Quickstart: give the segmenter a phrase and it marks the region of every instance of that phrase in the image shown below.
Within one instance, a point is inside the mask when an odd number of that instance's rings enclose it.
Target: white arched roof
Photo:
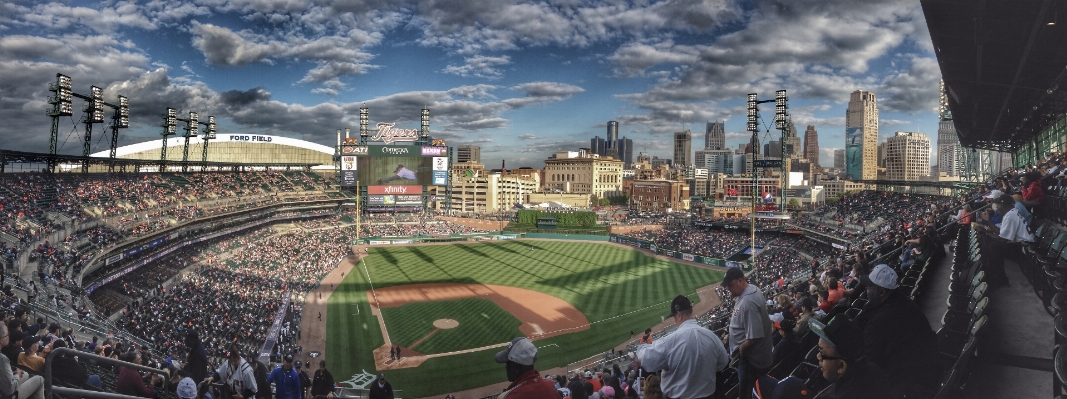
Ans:
[[[225,142],[236,142],[250,145],[267,144],[273,144],[289,146],[316,151],[332,156],[335,148],[303,140],[279,136],[248,134],[217,134],[217,139],[210,140],[214,143]],[[158,150],[162,148],[162,139],[121,146],[116,149],[116,158],[145,151]],[[185,142],[185,137],[173,137],[168,139],[167,144],[168,148],[174,148],[183,146]],[[108,157],[111,151],[107,150],[91,154],[92,157]],[[190,138],[190,144],[201,144],[203,141],[201,137]]]

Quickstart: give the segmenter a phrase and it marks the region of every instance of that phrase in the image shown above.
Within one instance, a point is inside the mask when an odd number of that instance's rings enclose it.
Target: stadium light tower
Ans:
[[[782,179],[781,182],[781,206],[778,212],[786,213],[787,200],[788,177],[785,153],[785,142],[786,132],[789,127],[788,120],[788,110],[786,90],[777,90],[775,94],[775,126],[781,133],[780,144],[781,148],[780,153],[780,157],[782,162],[780,174]]]
[[[420,118],[421,122],[420,137],[420,141],[422,145],[430,145],[430,128],[429,130],[430,122],[430,114],[428,108],[422,108]]]
[[[72,99],[73,95],[72,90],[72,79],[68,76],[58,73],[56,73],[57,81],[49,86],[49,90],[55,94],[47,100],[52,105],[52,109],[46,114],[52,118],[52,122],[49,154],[55,155],[57,151],[58,131],[58,118],[61,116],[69,116],[73,115],[73,110]]]
[[[167,154],[167,144],[168,136],[176,134],[176,128],[177,118],[175,109],[168,107],[167,109],[167,113],[163,116],[164,120],[162,127],[163,127],[161,134],[163,138],[162,143],[160,165],[160,172],[164,172],[166,168]]]
[[[757,165],[759,157],[758,116],[758,101],[756,93],[751,93],[747,95],[747,119],[746,128],[751,134],[750,146],[752,151],[753,158],[751,171],[753,180],[753,185],[751,194],[750,227],[750,250],[753,256],[750,257],[750,265],[755,269],[755,236],[756,228],[755,223],[756,217],[756,197],[758,190],[758,180]]]
[[[189,118],[184,120],[186,124],[184,137],[185,139],[183,150],[182,169],[183,173],[187,171],[188,161],[188,150],[190,138],[198,136],[199,127],[198,114],[195,112],[189,112]]]
[[[113,160],[116,158],[117,152],[117,144],[119,132],[119,129],[128,128],[129,126],[129,115],[128,98],[120,95],[118,98],[119,102],[118,106],[114,108],[114,112],[112,116],[112,125],[111,123],[112,134],[109,152],[109,158]],[[109,173],[114,172],[115,163],[111,162],[109,165]]]
[[[205,125],[206,127],[204,134],[202,137],[203,141],[202,150],[202,158],[201,162],[207,162],[209,140],[212,140],[216,139],[217,125],[215,116],[209,116],[208,121]],[[204,124],[202,121],[201,124]]]
[[[84,120],[85,126],[83,148],[83,155],[86,159],[83,162],[83,173],[87,173],[89,168],[89,162],[88,158],[91,151],[91,141],[93,124],[104,122],[104,113],[103,108],[104,104],[103,97],[103,89],[94,85],[90,87],[91,93],[88,104],[84,108],[86,115]]]
[[[360,136],[359,145],[367,145],[368,141],[369,133],[369,107],[368,109],[365,104],[359,109],[359,132]]]

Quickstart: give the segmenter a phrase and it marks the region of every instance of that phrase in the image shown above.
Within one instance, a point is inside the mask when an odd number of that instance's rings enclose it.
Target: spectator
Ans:
[[[197,385],[191,377],[186,376],[179,381],[176,388],[176,394],[179,399],[196,399],[198,396],[198,390]]]
[[[898,290],[898,278],[896,272],[885,264],[879,264],[868,276],[862,277],[869,300],[857,321],[863,328],[864,348],[868,360],[883,369],[893,381],[897,381],[902,390],[917,396],[930,396],[940,381],[941,370],[938,366],[937,338],[925,316],[917,305]]]
[[[155,398],[159,396],[153,389],[146,386],[144,380],[136,369],[126,366],[122,366],[116,381],[116,392],[125,395],[149,398]],[[126,362],[140,365],[142,360],[139,353],[135,350],[130,352],[126,352],[119,356],[119,360]],[[151,374],[151,385],[154,386],[159,382],[160,378],[159,374]]]
[[[999,227],[984,226],[986,227],[972,226],[985,232],[980,238],[983,248],[988,248],[988,251],[983,250],[983,256],[989,254],[989,263],[983,262],[990,288],[997,288],[1010,285],[1004,269],[1005,255],[1017,255],[1021,250],[1020,242],[1033,242],[1033,236],[1028,230],[1023,219],[1014,207],[1015,202],[1013,198],[1004,194],[995,200],[992,205],[995,212],[1004,215]]]
[[[272,394],[269,383],[267,381],[267,366],[258,360],[258,353],[252,352],[246,355],[246,361],[252,366],[257,386],[256,399],[272,399]]]
[[[92,386],[98,389],[102,388],[102,381],[98,375],[89,375],[85,367],[80,363],[75,355],[67,354],[56,354],[52,360],[52,365],[53,377],[62,382],[78,386],[85,384]],[[62,340],[57,340],[54,346],[56,348],[66,348],[66,342]]]
[[[334,397],[333,390],[335,383],[331,373],[326,368],[326,364],[324,360],[319,360],[319,368],[315,373],[311,392],[312,398],[319,396],[324,396],[331,399]]]
[[[294,365],[294,366],[297,371],[300,378],[301,388],[301,398],[308,398],[308,393],[311,388],[311,380],[307,374],[306,370],[303,369],[303,364],[301,361],[297,360]]]
[[[207,376],[208,363],[204,347],[196,329],[190,329],[186,334],[184,343],[189,350],[189,352],[185,366],[185,369],[190,373],[190,377],[195,381],[203,381]]]
[[[820,337],[817,357],[823,378],[832,384],[817,396],[821,399],[851,399],[855,398],[876,399],[887,399],[892,397],[890,393],[891,385],[887,375],[876,365],[866,360],[864,354],[864,346],[861,328],[846,316],[840,314],[825,325],[817,320],[811,320],[809,328]]]
[[[749,399],[756,381],[761,376],[767,373],[772,364],[772,328],[766,306],[766,300],[762,292],[753,285],[748,284],[747,280],[740,268],[729,268],[721,284],[736,298],[735,308],[729,326],[730,353],[739,357],[738,369],[741,399]]]
[[[274,369],[267,379],[268,383],[274,383],[276,388],[275,397],[278,399],[300,399],[299,397],[301,390],[300,386],[299,375],[293,367],[293,359],[291,355],[286,355],[282,364]]]
[[[40,348],[40,342],[38,337],[33,337],[24,340],[23,345],[24,352],[19,355],[18,360],[18,365],[27,368],[37,373],[41,373],[45,363],[45,359],[38,355]]]
[[[205,381],[210,383],[217,380],[224,384],[227,388],[229,393],[234,399],[253,398],[258,390],[253,369],[242,357],[238,348],[236,345],[231,344],[230,350],[227,356],[227,361],[222,363],[216,371],[217,379],[213,376],[207,378]]]
[[[571,379],[567,386],[571,394],[571,399],[588,399],[588,395],[585,388],[584,384],[578,376]]]
[[[665,399],[666,397],[661,389],[660,377],[654,374],[649,376],[645,380],[645,384],[642,389],[644,395],[643,399]]]
[[[394,392],[392,386],[386,379],[384,373],[380,373],[378,379],[371,383],[371,386],[369,392],[368,399],[394,399]],[[554,394],[554,387],[553,392]]]
[[[640,341],[641,344],[652,344],[653,342],[652,333],[652,329],[647,327]]]
[[[552,382],[541,378],[534,366],[538,349],[525,337],[518,337],[512,340],[506,348],[495,355],[495,362],[505,364],[506,377],[511,383],[499,398],[518,399],[550,398],[559,397]],[[392,392],[390,387],[388,397],[376,398],[372,396],[371,399],[392,399]]]
[[[10,329],[4,326],[5,330],[9,331],[8,339],[9,343],[5,344],[0,350],[8,359],[10,364],[18,364],[19,357],[23,350],[22,346],[23,337],[23,333],[17,330]]]
[[[638,346],[636,354],[642,368],[652,372],[662,371],[661,388],[666,397],[684,399],[706,398],[715,393],[716,385],[715,373],[723,370],[729,362],[729,357],[721,340],[711,331],[700,326],[694,317],[691,302],[685,295],[679,295],[672,301],[670,316],[678,327],[675,332],[651,344],[642,344]]]
[[[6,398],[23,399],[44,399],[44,382],[42,376],[34,376],[30,377],[25,371],[16,368],[13,372],[8,357],[0,357],[0,390],[0,395]],[[7,346],[10,339],[7,326],[0,324],[0,331],[3,335],[0,338],[0,344]]]

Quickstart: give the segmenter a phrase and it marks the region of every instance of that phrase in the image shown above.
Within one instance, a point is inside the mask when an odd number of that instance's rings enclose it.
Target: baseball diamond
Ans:
[[[484,243],[371,247],[326,299],[326,352],[336,376],[354,376],[386,370],[395,385],[405,387],[403,397],[423,397],[481,387],[504,381],[506,377],[491,356],[515,336],[528,335],[539,349],[538,368],[545,370],[607,351],[631,338],[630,332],[661,324],[671,298],[683,292],[698,302],[696,292],[722,279],[722,272],[653,258],[637,250],[604,243],[533,240],[521,240]],[[459,323],[452,329],[440,329],[434,323],[440,319],[450,319]],[[402,359],[392,359],[390,349],[400,347]]]

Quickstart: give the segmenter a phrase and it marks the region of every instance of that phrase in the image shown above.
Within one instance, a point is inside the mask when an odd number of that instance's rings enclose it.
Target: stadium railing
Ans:
[[[44,386],[45,398],[54,399],[57,394],[64,397],[75,398],[85,397],[111,399],[139,399],[137,397],[89,389],[58,386],[54,383],[53,373],[54,357],[60,354],[69,354],[97,364],[104,364],[132,368],[137,370],[154,374],[164,375],[160,370],[89,353],[66,348],[56,348],[51,351],[46,358],[45,365],[43,369]]]

